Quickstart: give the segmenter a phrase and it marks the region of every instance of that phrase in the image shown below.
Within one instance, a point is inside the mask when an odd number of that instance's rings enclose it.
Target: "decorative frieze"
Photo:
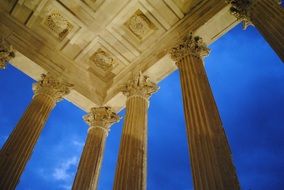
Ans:
[[[97,108],[92,108],[89,113],[85,116],[84,117],[85,122],[90,126],[89,130],[91,130],[93,128],[99,128],[103,129],[106,133],[107,134],[109,130],[109,127],[114,123],[119,122],[120,118],[115,112],[114,113],[110,107],[99,107]]]
[[[193,36],[192,33],[184,39],[182,43],[181,43],[175,47],[172,48],[169,52],[172,59],[177,62],[187,55],[193,55],[201,58],[208,55],[210,53],[210,49],[207,46],[199,36]]]
[[[160,88],[153,82],[151,82],[148,76],[145,76],[140,72],[138,76],[134,77],[134,78],[124,85],[122,86],[120,90],[122,91],[124,95],[128,97],[128,98],[134,96],[139,96],[143,98],[148,98]]]
[[[51,97],[54,101],[59,101],[66,95],[70,92],[70,88],[74,85],[72,85],[61,80],[49,74],[42,74],[41,78],[38,82],[33,84],[33,90],[35,95],[34,96],[41,94]]]
[[[15,57],[15,53],[12,46],[7,43],[4,39],[5,38],[2,38],[0,44],[0,69],[5,69],[6,65],[11,59]]]

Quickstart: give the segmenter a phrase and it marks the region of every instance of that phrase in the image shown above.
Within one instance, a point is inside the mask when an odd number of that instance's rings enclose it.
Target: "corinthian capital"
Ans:
[[[235,16],[238,20],[242,21],[243,25],[243,29],[246,29],[249,25],[253,25],[252,24],[250,20],[249,11],[253,1],[251,0],[227,0],[225,1],[229,4],[231,4],[230,13]]]
[[[50,97],[55,101],[60,101],[65,95],[69,94],[70,90],[70,88],[74,85],[72,85],[61,80],[56,78],[53,76],[49,74],[42,74],[41,78],[38,82],[33,84],[33,88],[34,94],[35,96],[41,94],[46,95]]]
[[[210,51],[210,50],[207,46],[199,36],[193,36],[191,32],[190,35],[185,38],[182,43],[181,43],[175,47],[172,48],[169,53],[172,59],[177,62],[183,58],[184,57],[189,55],[193,55],[201,58],[208,55]]]
[[[97,127],[103,129],[107,134],[112,123],[114,123],[119,122],[120,118],[115,112],[114,113],[110,107],[98,107],[96,108],[91,108],[90,112],[82,118],[86,121],[85,122],[90,126],[89,130]]]
[[[135,77],[127,83],[121,87],[120,91],[121,90],[125,96],[129,97],[134,96],[139,96],[143,98],[148,98],[160,88],[153,82],[151,82],[148,76],[145,76],[140,72],[138,76]]]
[[[271,4],[275,3],[280,5],[283,2],[280,0],[270,0],[270,2],[269,2],[266,0],[227,0],[225,1],[229,4],[231,4],[230,13],[235,16],[238,20],[242,21],[243,25],[243,29],[246,29],[249,25],[253,25],[253,24],[251,20],[251,11],[255,4],[260,3],[267,1],[267,3],[271,3]],[[259,16],[261,16],[260,14]]]
[[[12,46],[7,43],[4,39],[5,38],[2,38],[0,44],[0,69],[5,69],[6,65],[11,59],[15,57],[15,52],[13,50]]]

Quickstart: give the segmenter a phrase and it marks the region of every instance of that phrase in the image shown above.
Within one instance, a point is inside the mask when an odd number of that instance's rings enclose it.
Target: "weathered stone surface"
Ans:
[[[158,88],[154,83],[150,81],[148,77],[139,74],[138,76],[128,82],[123,89],[124,94],[127,96],[126,110],[126,114],[120,146],[116,170],[114,185],[113,189],[118,190],[125,189],[146,190],[147,166],[147,116],[149,103],[148,102],[150,95],[158,90]]]
[[[186,121],[186,125],[191,163],[192,173],[194,184],[194,189],[199,190],[203,189],[218,190],[238,190],[240,189],[235,169],[232,161],[230,149],[226,137],[214,98],[208,81],[203,63],[202,56],[207,55],[209,50],[202,41],[200,37],[189,36],[182,44],[175,47],[171,54],[179,68],[183,99],[184,111]],[[181,53],[177,51],[187,52],[185,53]]]

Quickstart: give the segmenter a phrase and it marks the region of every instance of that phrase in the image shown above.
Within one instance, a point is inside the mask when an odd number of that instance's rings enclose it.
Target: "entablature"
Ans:
[[[186,1],[178,0],[98,0],[94,1],[90,0],[5,0],[0,2],[1,11],[0,16],[0,33],[18,51],[18,55],[14,60],[12,64],[36,80],[40,78],[40,74],[49,72],[61,77],[69,83],[74,85],[73,89],[67,98],[76,105],[84,110],[88,111],[91,107],[109,105],[119,112],[125,105],[125,99],[117,88],[140,71],[148,75],[157,83],[177,69],[175,65],[167,54],[167,50],[176,44],[190,32],[194,32],[202,37],[208,45],[238,23],[237,19],[229,14],[229,7],[224,1],[214,0],[203,1],[199,0]]]

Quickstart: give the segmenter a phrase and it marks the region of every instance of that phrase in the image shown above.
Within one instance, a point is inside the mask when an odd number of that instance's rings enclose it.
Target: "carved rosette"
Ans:
[[[106,71],[112,68],[114,63],[114,60],[108,52],[106,52],[103,50],[99,48],[90,58],[91,62],[92,60],[94,64],[101,68],[105,71]]]
[[[6,65],[11,59],[15,57],[15,53],[11,45],[9,45],[2,37],[0,44],[0,69],[5,69]]]
[[[124,85],[122,86],[120,90],[124,93],[123,94],[129,98],[133,96],[138,96],[147,99],[154,93],[157,91],[158,91],[159,87],[153,82],[151,82],[148,76],[145,76],[140,72],[138,76],[134,78]]]
[[[154,26],[154,25],[147,17],[142,11],[138,10],[137,10],[133,16],[126,22],[126,25],[133,34],[139,38],[142,39],[146,36],[153,30]]]
[[[177,63],[184,57],[188,55],[192,55],[201,58],[208,55],[210,52],[210,50],[200,37],[196,36],[193,36],[192,33],[184,39],[184,41],[175,47],[172,48],[169,53],[170,53],[171,58]]]
[[[102,129],[108,134],[110,126],[114,123],[115,123],[119,122],[120,118],[115,112],[114,113],[110,107],[99,107],[97,108],[91,108],[90,112],[86,115],[83,118],[88,125],[90,126],[89,130],[95,128],[100,128]]]
[[[50,97],[56,102],[60,101],[65,95],[69,94],[70,90],[70,89],[73,85],[70,84],[62,81],[49,74],[42,74],[41,78],[38,82],[33,84],[34,97],[40,94],[42,94]]]
[[[60,40],[64,39],[71,31],[73,29],[73,25],[57,10],[54,10],[50,12],[50,13],[47,17],[44,23],[48,28],[56,34]]]

